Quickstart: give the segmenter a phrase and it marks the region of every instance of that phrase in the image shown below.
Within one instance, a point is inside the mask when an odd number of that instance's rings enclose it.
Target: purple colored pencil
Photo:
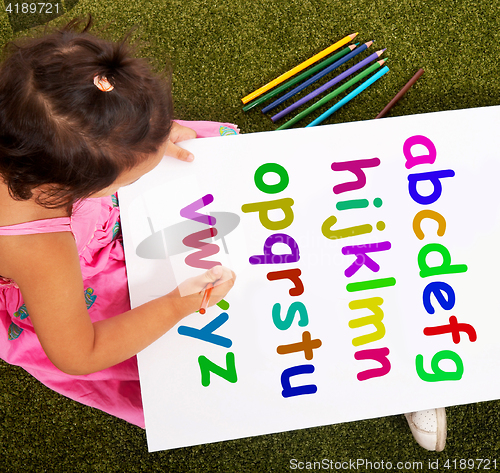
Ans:
[[[283,110],[277,114],[271,117],[271,121],[275,122],[305,103],[317,96],[355,72],[381,56],[386,49],[382,49],[372,54],[363,60],[359,62],[344,72],[340,74],[325,84]]]
[[[307,87],[339,67],[354,57],[367,49],[374,41],[370,41],[355,49],[345,56],[324,69],[302,83],[284,95],[262,109],[262,113],[266,113],[276,107]]]

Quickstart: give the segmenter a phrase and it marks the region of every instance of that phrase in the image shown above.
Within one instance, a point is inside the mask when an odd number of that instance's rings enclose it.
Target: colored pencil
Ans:
[[[313,64],[349,42],[356,37],[358,33],[354,33],[343,38],[314,56],[295,67],[248,95],[241,99],[244,104],[245,104],[256,98],[289,78]]]
[[[384,117],[392,108],[406,93],[415,83],[420,77],[424,73],[424,69],[420,68],[417,72],[385,107],[379,114],[375,117],[376,119]]]
[[[262,113],[266,113],[301,91],[307,87],[339,67],[357,55],[364,51],[373,44],[373,40],[369,42],[365,43],[361,46],[323,70],[290,91],[264,108],[262,109]]]
[[[330,88],[334,85],[368,64],[378,58],[386,50],[384,49],[376,52],[356,64],[344,72],[340,74],[328,82],[302,98],[272,117],[271,120],[275,122],[297,108]]]
[[[371,66],[367,68],[323,98],[295,116],[276,129],[279,130],[286,129],[293,125],[314,111],[328,102],[341,93],[373,72],[384,64],[387,59],[381,59]]]
[[[348,102],[367,88],[389,71],[389,67],[385,66],[382,69],[372,76],[362,84],[332,107],[310,123],[305,127],[312,127],[318,125]]]
[[[199,310],[200,314],[205,314],[209,303],[210,297],[212,291],[214,286],[213,283],[209,283],[205,289],[200,308]]]
[[[317,72],[349,53],[357,47],[359,43],[350,45],[340,51],[331,57],[324,60],[315,66],[308,69],[298,76],[291,79],[275,89],[270,91],[247,105],[243,106],[243,111],[247,111],[259,105],[282,92],[288,88],[300,82],[304,79]]]

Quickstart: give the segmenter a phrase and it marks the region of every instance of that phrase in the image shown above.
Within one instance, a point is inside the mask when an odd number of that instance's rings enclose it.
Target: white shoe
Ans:
[[[413,435],[418,444],[427,450],[440,452],[444,449],[447,435],[447,425],[445,408],[438,408],[436,409],[426,410],[409,413],[405,415]]]

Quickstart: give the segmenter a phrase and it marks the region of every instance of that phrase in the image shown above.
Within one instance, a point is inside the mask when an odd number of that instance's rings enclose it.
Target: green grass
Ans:
[[[91,0],[60,2],[64,15],[58,17],[0,13],[0,44],[16,36],[42,30],[49,19],[57,25],[76,16],[93,13],[97,30],[103,30],[108,37],[118,39],[134,25],[140,26],[133,37],[142,42],[144,55],[153,58],[159,69],[169,60],[174,66],[174,95],[177,118],[228,121],[238,124],[244,133],[272,130],[277,127],[257,109],[243,113],[240,98],[349,33],[359,31],[358,41],[376,40],[372,50],[386,48],[390,73],[331,117],[327,123],[372,119],[421,66],[426,73],[391,112],[393,116],[500,104],[500,84],[498,77],[500,30],[500,0],[387,0],[383,1],[293,0],[120,0],[107,2]],[[491,458],[500,462],[500,401],[448,408],[448,441],[445,451],[439,454],[427,452],[414,443],[403,415],[148,454],[144,431],[106,414],[68,400],[50,391],[19,368],[0,363],[0,471],[67,472],[287,472],[292,458],[304,461],[362,459],[393,462],[394,469],[397,461],[423,461],[424,469],[409,468],[401,471],[427,471],[428,459]],[[311,119],[323,112],[321,108]]]

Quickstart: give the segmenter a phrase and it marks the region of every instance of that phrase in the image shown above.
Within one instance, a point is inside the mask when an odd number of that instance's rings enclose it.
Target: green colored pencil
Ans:
[[[378,61],[368,68],[363,71],[335,90],[317,102],[298,114],[290,120],[285,123],[276,129],[280,130],[288,128],[326,103],[353,85],[361,80],[365,77],[370,74],[377,69],[382,66],[387,59],[383,59]]]
[[[276,89],[269,92],[263,96],[244,106],[242,111],[247,111],[275,96],[290,87],[294,85],[316,72],[326,67],[355,49],[355,47],[360,43],[356,43],[345,48],[336,54],[301,74],[280,86]]]

